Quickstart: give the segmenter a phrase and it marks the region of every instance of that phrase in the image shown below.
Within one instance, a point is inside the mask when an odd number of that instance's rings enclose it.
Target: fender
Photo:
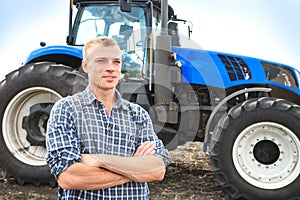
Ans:
[[[205,130],[205,138],[203,148],[203,152],[209,152],[210,148],[208,145],[209,139],[210,141],[209,134],[211,135],[214,134],[210,131],[211,129],[211,123],[216,113],[220,110],[223,105],[231,99],[232,99],[241,94],[243,94],[251,92],[257,92],[257,91],[269,93],[273,90],[270,88],[258,87],[256,88],[246,88],[235,92],[231,94],[222,100],[213,110],[207,122]]]
[[[56,46],[49,46],[37,49],[31,52],[26,61],[25,60],[25,64],[28,64],[30,61],[42,56],[54,54],[61,54],[68,55],[72,56],[77,57],[80,59],[82,59],[82,48],[84,47],[78,46],[66,46],[58,45]]]

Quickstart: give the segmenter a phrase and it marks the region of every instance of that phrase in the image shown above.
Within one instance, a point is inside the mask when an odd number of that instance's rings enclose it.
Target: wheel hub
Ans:
[[[12,98],[6,108],[3,117],[2,126],[3,134],[3,138],[8,149],[15,158],[21,162],[33,166],[38,166],[47,165],[46,161],[47,151],[45,147],[46,124],[52,105],[63,97],[52,89],[41,87],[31,87],[21,91]]]
[[[51,110],[53,106],[53,103],[39,103],[41,104],[36,104],[30,107],[30,113],[28,116],[24,116],[22,123],[22,128],[26,130],[27,134],[26,138],[28,142],[29,142],[31,146],[41,146],[46,147],[45,140],[46,129],[47,123],[50,113]]]
[[[261,140],[263,141],[259,141],[255,146],[253,150],[253,154],[255,158],[258,162],[263,164],[265,165],[269,165],[275,163],[278,159],[280,155],[280,152],[278,147],[273,141],[267,140]]]
[[[249,126],[240,133],[236,139],[233,146],[232,153],[233,161],[235,168],[243,179],[254,186],[265,189],[275,189],[285,187],[294,181],[298,176],[300,172],[299,159],[300,161],[300,142],[297,136],[289,129],[277,123],[269,122],[258,122],[260,123],[253,124]]]

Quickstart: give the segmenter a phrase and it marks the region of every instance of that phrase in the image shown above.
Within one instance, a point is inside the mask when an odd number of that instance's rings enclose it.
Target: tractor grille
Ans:
[[[242,80],[246,80],[251,78],[251,74],[247,65],[244,61],[244,60],[238,57],[229,56],[221,55],[219,53],[218,57],[220,58],[224,65],[228,73],[229,77],[231,81]]]

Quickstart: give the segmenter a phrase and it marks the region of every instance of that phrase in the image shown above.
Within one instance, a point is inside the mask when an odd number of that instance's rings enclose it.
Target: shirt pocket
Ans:
[[[132,126],[128,127],[128,126],[126,127],[124,126],[120,128],[119,133],[118,144],[120,152],[119,152],[121,156],[133,156],[138,146],[137,129],[136,125],[132,124]]]

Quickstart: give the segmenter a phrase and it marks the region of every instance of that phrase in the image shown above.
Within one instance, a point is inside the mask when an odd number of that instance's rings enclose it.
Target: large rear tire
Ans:
[[[7,78],[0,83],[0,93],[1,97],[0,106],[0,122],[2,126],[0,132],[0,164],[2,169],[6,171],[6,177],[14,177],[19,184],[32,183],[37,186],[41,184],[48,184],[52,186],[57,185],[53,177],[49,172],[49,168],[45,160],[46,156],[45,140],[46,126],[50,111],[54,103],[61,98],[79,91],[85,88],[87,84],[85,78],[76,71],[69,67],[52,63],[45,62],[26,65],[12,72],[5,77]]]
[[[217,179],[223,187],[225,192],[233,199],[241,199],[286,200],[299,198],[300,194],[299,186],[300,184],[300,127],[300,107],[288,101],[280,99],[266,97],[258,99],[252,99],[232,108],[227,115],[222,118],[216,128],[211,142],[212,148],[210,155],[212,168]]]

